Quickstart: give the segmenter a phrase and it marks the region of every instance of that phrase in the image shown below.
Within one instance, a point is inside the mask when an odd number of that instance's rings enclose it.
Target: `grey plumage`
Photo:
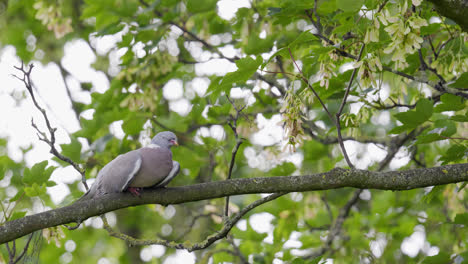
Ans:
[[[100,196],[109,193],[123,192],[128,189],[137,194],[139,193],[134,188],[152,187],[153,186],[164,187],[176,176],[180,169],[179,163],[172,160],[172,153],[170,149],[173,145],[178,145],[176,135],[168,130],[157,134],[152,140],[150,145],[118,156],[102,168],[90,190],[79,200]]]

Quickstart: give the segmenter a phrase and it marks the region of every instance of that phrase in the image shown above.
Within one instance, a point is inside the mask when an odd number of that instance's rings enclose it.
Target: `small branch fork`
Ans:
[[[13,73],[13,77],[17,78],[18,80],[22,81],[29,93],[36,108],[41,112],[47,127],[49,133],[48,137],[45,132],[41,131],[34,122],[31,118],[31,124],[33,128],[37,131],[38,139],[48,144],[51,148],[50,153],[59,159],[69,164],[74,167],[74,169],[80,173],[82,177],[82,181],[87,191],[89,188],[86,182],[85,173],[85,169],[78,164],[73,161],[69,158],[59,153],[55,146],[56,140],[55,133],[57,129],[52,127],[49,120],[48,116],[44,108],[39,105],[35,97],[33,90],[31,78],[31,73],[34,66],[33,64],[29,64],[29,70],[22,61],[21,67],[14,66],[14,68],[20,71],[23,75],[21,78]]]
[[[211,213],[201,214],[197,215],[191,218],[191,221],[189,225],[184,228],[186,228],[185,231],[180,234],[175,240],[180,240],[182,239],[194,229],[195,223],[196,223],[198,219],[205,218],[213,217],[213,216],[221,218],[222,217],[220,214],[213,212],[209,212]]]
[[[228,95],[226,95],[227,98],[236,111],[236,114],[233,118],[231,115],[231,121],[228,122],[228,124],[231,128],[234,134],[236,140],[236,144],[232,151],[232,153],[228,172],[228,176],[227,178],[229,181],[232,177],[232,173],[235,162],[235,159],[240,146],[243,142],[243,139],[239,137],[237,130],[237,122],[240,116],[241,112],[245,109],[247,105],[245,104],[244,106],[240,107],[236,106],[234,102],[230,99]],[[224,215],[226,217],[228,217],[229,213],[229,204],[230,196],[226,196],[225,208]]]
[[[347,98],[349,95],[350,89],[354,79],[355,79],[356,73],[358,69],[354,68],[344,96],[342,102],[338,111],[336,114],[336,118],[335,121],[337,129],[338,140],[344,156],[348,165],[352,168],[354,168],[354,167],[350,160],[343,142],[341,131],[340,117],[346,103]],[[359,55],[356,61],[360,61],[363,52],[365,47],[365,44],[363,44],[360,51]]]
[[[323,246],[313,253],[304,257],[305,259],[309,259],[318,257],[323,255],[327,252],[330,251],[334,240],[340,235],[344,221],[347,219],[352,208],[355,204],[359,202],[359,197],[363,190],[364,189],[359,189],[354,192],[352,196],[345,205],[341,208],[337,217],[333,222],[326,240]],[[379,164],[377,171],[382,171],[386,167],[396,154],[401,147],[409,140],[415,137],[423,131],[423,129],[417,129],[407,135],[401,135],[395,138],[389,143],[388,152],[386,156]],[[329,206],[323,198],[322,198],[328,211],[330,212]]]
[[[190,252],[207,248],[215,242],[226,237],[230,231],[237,223],[243,216],[253,209],[263,204],[271,201],[277,198],[286,194],[288,192],[278,192],[280,193],[275,193],[258,200],[250,204],[244,208],[239,212],[226,220],[222,229],[213,234],[209,236],[204,240],[198,243],[193,244],[183,243],[179,243],[171,241],[160,239],[152,240],[148,240],[138,239],[125,234],[114,231],[110,225],[109,225],[105,215],[101,215],[104,225],[104,229],[107,230],[110,235],[125,241],[131,246],[136,246],[153,245],[157,244],[172,248],[179,249],[184,249]]]
[[[19,262],[25,255],[29,247],[29,245],[34,235],[34,233],[31,233],[28,238],[21,254],[16,257],[16,240],[12,242],[12,247],[11,249],[8,243],[6,243],[6,246],[8,254],[10,260],[9,263],[11,264],[15,264]]]
[[[337,128],[338,140],[344,157],[347,163],[350,168],[354,168],[354,166],[351,162],[344,146],[343,139],[341,134],[341,130],[340,117],[344,108],[348,96],[353,82],[356,76],[357,68],[354,69],[344,95],[342,102],[338,111],[335,115],[335,117],[332,115],[318,94],[309,82],[298,65],[294,57],[290,48],[288,48],[289,53],[292,60],[298,71],[300,72],[301,78],[307,85],[319,101],[323,108],[325,110],[332,122],[334,122]],[[359,55],[356,59],[358,62],[361,58],[366,44],[363,44],[360,51]]]

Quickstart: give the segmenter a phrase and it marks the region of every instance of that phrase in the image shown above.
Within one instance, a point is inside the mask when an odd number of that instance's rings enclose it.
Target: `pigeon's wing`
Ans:
[[[179,173],[180,169],[180,165],[177,161],[173,161],[173,165],[172,169],[165,179],[159,183],[154,186],[156,187],[164,187]]]
[[[140,169],[131,182],[129,187],[150,187],[163,181],[170,173],[173,168],[172,155],[169,149],[160,147],[158,148],[152,148],[146,147],[138,150],[138,152],[142,158],[142,163]]]
[[[105,166],[99,173],[95,184],[97,189],[97,194],[100,195],[108,193],[118,192],[122,192],[128,188],[130,184],[134,179],[135,175],[137,175],[140,169],[141,169],[142,159],[138,151],[131,151],[127,153],[120,155]]]

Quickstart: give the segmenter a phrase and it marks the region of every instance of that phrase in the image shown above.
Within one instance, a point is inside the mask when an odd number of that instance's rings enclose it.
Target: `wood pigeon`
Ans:
[[[139,196],[141,188],[148,187],[164,187],[177,175],[180,169],[179,163],[172,160],[172,153],[170,149],[173,145],[178,146],[176,135],[168,130],[157,134],[152,140],[150,145],[139,149],[128,152],[117,157],[102,168],[92,186],[84,196],[80,200],[84,198],[91,198],[110,193],[122,192],[127,190],[134,194]]]

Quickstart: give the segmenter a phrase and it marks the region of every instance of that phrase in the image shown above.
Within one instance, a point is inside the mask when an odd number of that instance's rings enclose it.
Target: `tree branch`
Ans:
[[[457,164],[431,168],[414,169],[403,171],[374,172],[363,170],[348,170],[340,168],[336,168],[328,172],[301,176],[291,176],[233,179],[226,181],[220,181],[173,188],[159,189],[149,189],[142,193],[141,197],[136,197],[128,193],[117,193],[90,200],[75,203],[69,206],[64,207],[6,222],[0,226],[0,243],[8,242],[37,230],[73,222],[82,221],[89,218],[122,208],[146,204],[176,204],[224,197],[230,195],[261,193],[290,192],[300,192],[351,187],[362,189],[406,190],[431,186],[468,181],[468,163]]]

